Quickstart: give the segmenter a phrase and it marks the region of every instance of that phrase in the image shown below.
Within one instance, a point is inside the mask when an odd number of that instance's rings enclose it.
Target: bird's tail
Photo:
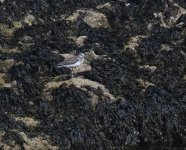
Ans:
[[[63,62],[59,63],[56,65],[56,68],[63,68],[64,66]]]

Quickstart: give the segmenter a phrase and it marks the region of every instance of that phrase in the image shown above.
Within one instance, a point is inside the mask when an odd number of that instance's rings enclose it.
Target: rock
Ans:
[[[9,28],[8,25],[7,25],[3,23],[0,24],[0,28],[1,34],[5,37],[12,37],[14,33],[15,29],[14,31],[14,28]]]
[[[77,47],[81,47],[84,46],[84,42],[86,41],[87,37],[88,36],[81,36],[77,37],[73,36],[75,37],[69,37],[69,38],[74,40],[74,41],[77,46]]]
[[[96,8],[99,9],[107,8],[107,9],[111,10],[112,4],[110,2],[106,2],[108,3],[98,5]]]
[[[108,28],[110,27],[108,23],[107,17],[103,14],[98,12],[92,11],[86,11],[86,16],[85,14],[84,20],[90,27],[95,28]]]
[[[34,118],[26,117],[16,117],[16,119],[15,117],[16,121],[20,121],[24,123],[26,126],[26,127],[31,128],[36,128],[39,123],[40,122],[33,119]]]
[[[8,71],[6,70],[9,70],[14,64],[15,63],[13,59],[8,59],[4,61],[0,61],[0,65],[1,63],[0,68],[0,72],[4,72],[4,73]]]
[[[24,22],[30,26],[34,23],[35,19],[35,17],[33,15],[29,14],[28,13],[26,17],[25,15]]]
[[[55,146],[50,145],[48,142],[48,141],[41,137],[37,137],[31,138],[27,136],[24,132],[20,132],[19,134],[20,134],[25,142],[23,146],[25,149],[35,150],[48,149],[52,150],[56,150],[59,149]]]
[[[22,27],[22,23],[17,21],[13,22],[14,27],[13,25],[13,27],[9,27],[7,24],[1,23],[0,26],[0,30],[2,35],[8,38],[11,38],[14,34],[16,30]]]
[[[77,11],[67,18],[67,20],[75,21],[80,16],[80,12],[81,14],[85,14],[85,17],[84,15],[83,19],[90,27],[95,28],[110,28],[107,18],[104,14],[91,10],[92,11],[85,10],[81,9],[83,10],[75,10]]]
[[[23,27],[22,23],[20,22],[22,21],[15,21],[13,22],[14,28],[18,29]]]
[[[67,0],[48,0],[26,1],[22,0],[13,1],[7,0],[0,4],[0,121],[0,149],[108,149],[184,149],[185,145],[184,140],[185,112],[186,66],[185,48],[186,42],[186,32],[185,27],[186,21],[185,4],[183,0],[175,1],[134,1],[121,0],[113,1],[83,0],[79,1]],[[56,64],[62,61],[67,57],[81,52],[85,53],[85,60],[73,78],[71,78],[71,71],[67,68],[56,68]]]
[[[5,84],[5,80],[3,78],[4,74],[0,73],[0,87],[1,87]]]

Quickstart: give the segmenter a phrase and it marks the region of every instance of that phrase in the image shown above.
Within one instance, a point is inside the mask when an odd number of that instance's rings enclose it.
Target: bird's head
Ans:
[[[84,56],[84,53],[79,53],[78,56],[82,58],[84,58],[85,54]]]

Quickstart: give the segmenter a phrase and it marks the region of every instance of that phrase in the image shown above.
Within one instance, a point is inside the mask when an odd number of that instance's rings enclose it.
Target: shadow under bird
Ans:
[[[71,69],[72,72],[74,68],[80,67],[80,66],[84,61],[84,55],[85,57],[84,53],[81,53],[75,56],[71,57],[70,57],[66,59],[62,62],[58,63],[56,66],[56,68],[67,68]],[[72,73],[72,78],[73,76],[73,71]]]

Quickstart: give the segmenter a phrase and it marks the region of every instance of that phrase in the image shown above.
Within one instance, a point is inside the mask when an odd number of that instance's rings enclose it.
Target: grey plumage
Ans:
[[[78,67],[79,66],[83,63],[84,59],[84,55],[85,54],[81,53],[79,55],[71,57],[65,60],[64,61],[57,64],[57,68],[67,67],[68,68]]]

